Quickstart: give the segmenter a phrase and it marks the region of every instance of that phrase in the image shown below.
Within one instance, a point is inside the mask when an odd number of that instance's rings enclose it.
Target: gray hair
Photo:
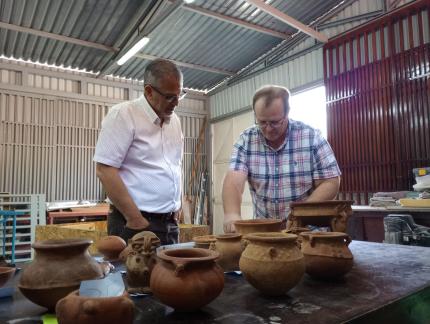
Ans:
[[[151,84],[155,86],[159,85],[159,81],[163,79],[166,76],[173,76],[178,80],[182,81],[182,73],[178,67],[172,62],[168,60],[164,59],[157,59],[150,62],[146,67],[144,73],[144,84]]]
[[[267,107],[272,103],[274,99],[281,98],[283,99],[284,107],[284,111],[286,115],[288,115],[290,108],[289,100],[290,94],[289,90],[285,87],[274,85],[267,85],[258,89],[255,93],[253,97],[253,101],[252,106],[255,112],[255,102],[261,98],[265,99],[264,105]]]

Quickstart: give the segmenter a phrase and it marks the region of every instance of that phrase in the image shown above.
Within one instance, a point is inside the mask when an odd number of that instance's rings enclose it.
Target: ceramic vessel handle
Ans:
[[[273,258],[277,255],[277,251],[276,248],[272,247],[270,247],[269,250],[269,254],[271,258]]]
[[[186,263],[182,262],[178,262],[172,261],[175,267],[174,273],[175,271],[175,276],[179,276],[181,272],[185,270]]]
[[[209,250],[216,251],[217,251],[216,247],[216,243],[215,242],[211,242],[209,246]]]

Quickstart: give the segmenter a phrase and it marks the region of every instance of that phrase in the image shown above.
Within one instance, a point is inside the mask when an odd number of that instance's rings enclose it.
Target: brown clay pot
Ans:
[[[88,297],[79,295],[79,290],[76,290],[59,300],[55,308],[57,319],[60,324],[94,324],[117,323],[132,323],[134,314],[134,304],[128,297],[126,291],[122,296],[114,297]]]
[[[218,252],[206,249],[196,248],[190,249],[176,249],[160,250],[158,253],[159,262],[155,265],[150,281],[150,287],[154,295],[163,303],[173,308],[178,311],[193,311],[198,309],[209,303],[220,294],[224,286],[224,274],[222,268],[215,262],[219,255]]]
[[[215,243],[216,241],[216,236],[214,235],[205,235],[201,236],[196,236],[191,239],[195,242],[195,246],[196,248],[200,248],[209,249],[211,243]]]
[[[78,288],[82,280],[98,279],[103,277],[103,270],[99,264],[89,255],[88,248],[93,241],[85,239],[65,239],[63,240],[49,240],[34,243],[32,246],[35,250],[35,256],[33,262],[23,270],[18,287],[21,290],[22,294],[36,304],[46,307],[50,310],[54,310],[57,301]]]
[[[106,236],[100,239],[97,243],[97,250],[103,255],[105,260],[108,261],[115,261],[119,260],[119,256],[122,251],[126,248],[126,243],[121,237],[111,235],[113,236]]]
[[[231,234],[222,234],[216,236],[216,242],[210,245],[212,250],[219,252],[220,256],[217,262],[224,270],[226,272],[235,271],[239,271],[239,260],[242,253],[245,247],[242,241],[242,234],[229,233]]]
[[[0,267],[0,287],[1,287],[11,278],[12,278],[15,272],[15,268],[13,267]]]
[[[332,279],[342,276],[351,270],[353,263],[353,256],[348,246],[351,241],[350,237],[347,234],[339,232],[305,232],[300,234],[303,237],[302,248],[301,248],[305,258],[306,271],[310,276],[323,279]]]
[[[268,219],[260,219],[238,220],[233,223],[237,232],[243,235],[260,232],[280,232],[282,228],[282,220],[275,219],[271,219],[267,218]]]
[[[297,245],[297,236],[293,234],[271,232],[273,233],[255,233],[247,235],[247,245],[241,256],[239,264],[240,268],[248,282],[257,289],[266,295],[273,296],[283,295],[297,284],[301,279],[305,270],[304,258]]]

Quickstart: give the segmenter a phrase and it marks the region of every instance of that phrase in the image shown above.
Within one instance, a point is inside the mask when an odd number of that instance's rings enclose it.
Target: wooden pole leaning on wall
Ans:
[[[205,138],[205,131],[208,118],[204,117],[202,125],[200,129],[197,144],[195,149],[193,162],[191,170],[191,176],[188,183],[187,190],[183,195],[182,204],[182,218],[183,223],[188,224],[193,224],[195,215],[194,216],[196,198],[194,194],[193,190],[196,186],[196,181],[199,181],[199,177],[197,175],[200,164],[201,157],[200,156],[201,148],[204,142]]]

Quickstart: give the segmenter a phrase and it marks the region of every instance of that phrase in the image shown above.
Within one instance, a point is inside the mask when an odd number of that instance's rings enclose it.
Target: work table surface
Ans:
[[[178,313],[151,297],[132,298],[137,308],[135,323],[265,323],[272,324],[289,322],[294,323],[339,323],[348,321],[425,290],[430,290],[430,248],[354,241],[349,245],[354,257],[354,267],[343,279],[329,282],[316,280],[305,274],[301,282],[284,296],[274,298],[264,297],[239,275],[225,274],[225,287],[220,296],[199,311],[192,313]],[[36,316],[36,318],[44,313],[45,309],[30,302],[16,289],[14,298],[0,298],[0,322],[13,319]],[[18,275],[13,279],[18,280]]]

